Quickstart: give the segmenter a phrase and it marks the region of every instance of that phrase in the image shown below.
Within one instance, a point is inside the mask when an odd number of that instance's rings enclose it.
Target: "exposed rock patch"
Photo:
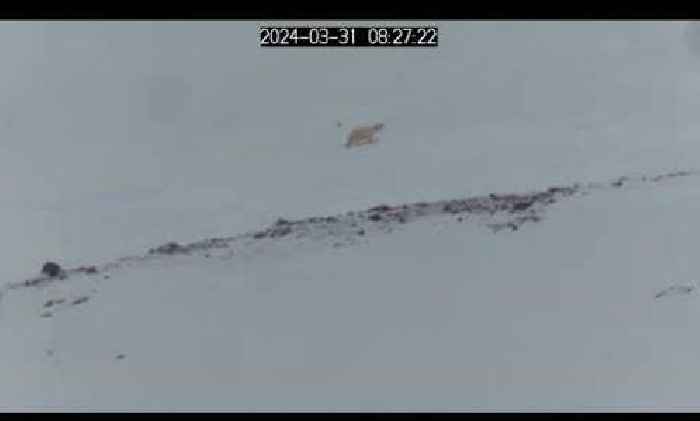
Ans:
[[[176,242],[169,242],[155,248],[149,249],[149,254],[163,254],[168,255],[181,254],[185,254],[189,251],[185,247]]]
[[[87,302],[89,299],[89,297],[87,296],[83,296],[73,300],[71,303],[71,305],[78,305]]]
[[[634,183],[658,182],[672,178],[697,174],[697,171],[678,171],[654,176],[631,177],[625,176],[606,183],[590,183],[584,186],[578,183],[565,186],[553,186],[541,191],[526,193],[491,194],[465,198],[394,205],[382,204],[358,211],[349,211],[340,215],[306,218],[294,220],[279,218],[267,228],[228,237],[211,238],[187,244],[171,242],[149,249],[146,255],[121,258],[100,266],[84,266],[66,271],[54,262],[47,262],[42,269],[41,275],[18,283],[10,284],[9,289],[24,286],[40,286],[74,274],[97,274],[152,258],[161,258],[165,256],[199,254],[210,257],[215,249],[232,249],[227,252],[229,257],[256,243],[266,244],[271,241],[321,241],[333,248],[368,240],[376,233],[390,233],[413,222],[433,218],[447,218],[453,222],[468,222],[484,226],[496,233],[506,230],[513,232],[520,231],[524,225],[542,222],[549,206],[573,195],[586,195],[595,190],[618,189]],[[103,279],[109,279],[109,275],[105,274]]]
[[[45,308],[49,308],[55,305],[61,304],[65,302],[66,300],[63,298],[59,299],[50,299],[42,306]]]
[[[59,277],[63,272],[63,270],[60,265],[54,262],[49,261],[44,264],[41,270],[42,274],[52,278]]]

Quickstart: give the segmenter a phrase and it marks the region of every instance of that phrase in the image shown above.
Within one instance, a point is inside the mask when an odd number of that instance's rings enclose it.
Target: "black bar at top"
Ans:
[[[176,2],[148,7],[143,4],[129,6],[121,2],[93,4],[69,4],[64,3],[8,2],[0,4],[0,19],[17,19],[108,20],[250,20],[326,20],[333,21],[366,20],[370,21],[423,20],[429,21],[442,20],[665,20],[670,19],[679,20],[700,19],[700,10],[689,2],[673,4],[664,3],[638,2],[623,5],[607,3],[596,4],[564,2],[554,3],[512,2],[508,3],[482,2],[435,2],[397,5],[391,2],[366,4],[335,2],[316,3],[282,2],[273,5],[261,2]]]

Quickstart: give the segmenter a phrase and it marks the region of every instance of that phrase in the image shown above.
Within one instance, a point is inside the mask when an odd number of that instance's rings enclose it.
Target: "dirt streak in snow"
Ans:
[[[593,183],[551,187],[542,191],[514,194],[493,194],[466,198],[395,205],[382,204],[362,211],[352,211],[340,215],[289,220],[280,218],[273,224],[266,228],[229,237],[211,238],[187,244],[167,243],[151,249],[144,255],[123,257],[101,265],[85,266],[65,270],[60,277],[39,276],[6,285],[5,289],[44,285],[67,279],[72,275],[81,274],[97,276],[114,269],[118,269],[165,256],[198,254],[208,258],[213,253],[220,250],[228,250],[228,256],[232,256],[235,252],[255,244],[290,240],[299,241],[307,240],[319,242],[329,242],[334,248],[349,245],[366,238],[369,233],[389,233],[415,221],[448,216],[454,218],[456,222],[476,223],[488,227],[495,233],[503,230],[518,231],[523,224],[541,222],[547,208],[562,199],[577,195],[585,195],[597,190],[613,190],[628,186],[662,182],[673,178],[699,175],[700,171],[677,171],[654,176],[621,177],[606,183]]]

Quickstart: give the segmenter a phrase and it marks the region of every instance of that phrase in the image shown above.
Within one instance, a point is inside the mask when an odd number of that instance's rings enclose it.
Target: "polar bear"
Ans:
[[[370,126],[363,126],[355,127],[350,133],[347,138],[347,141],[345,145],[347,149],[354,146],[359,146],[367,144],[372,144],[377,142],[376,133],[384,128],[384,123],[378,123]]]

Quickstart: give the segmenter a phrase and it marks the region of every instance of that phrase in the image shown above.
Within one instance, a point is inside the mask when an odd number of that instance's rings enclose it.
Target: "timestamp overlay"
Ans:
[[[298,26],[260,26],[258,31],[260,47],[399,47],[438,47],[438,26],[308,26],[304,27]]]

